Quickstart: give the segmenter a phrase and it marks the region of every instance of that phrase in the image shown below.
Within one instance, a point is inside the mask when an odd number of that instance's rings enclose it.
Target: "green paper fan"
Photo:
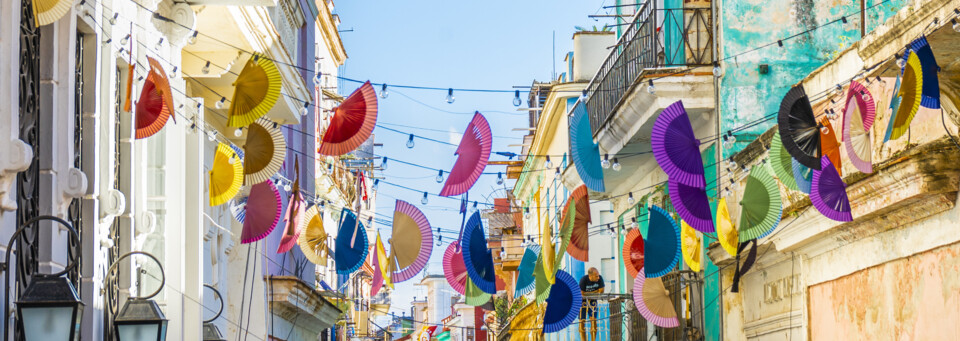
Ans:
[[[740,219],[739,240],[743,242],[761,237],[774,228],[779,222],[782,203],[777,183],[773,176],[769,165],[764,163],[753,168],[748,176],[744,192],[743,198],[740,202],[741,208]]]
[[[480,306],[490,301],[491,294],[484,292],[478,287],[469,279],[468,275],[466,279],[465,297],[465,301],[468,305],[475,306]]]
[[[792,157],[783,146],[778,130],[773,137],[770,148],[769,155],[771,167],[773,171],[782,184],[791,190],[798,191],[800,190],[795,180],[792,167]]]
[[[535,283],[535,295],[537,304],[543,304],[549,295],[552,284],[548,281],[543,263],[544,261],[544,256],[545,252],[541,252],[537,260],[534,271]]]

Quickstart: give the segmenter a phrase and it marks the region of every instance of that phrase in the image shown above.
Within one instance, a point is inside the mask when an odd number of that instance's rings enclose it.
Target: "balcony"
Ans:
[[[266,276],[265,280],[271,289],[268,299],[269,306],[274,315],[291,322],[298,321],[304,326],[308,326],[313,331],[317,333],[324,329],[332,327],[337,321],[342,310],[322,296],[320,292],[311,288],[308,284],[297,278],[290,276]]]

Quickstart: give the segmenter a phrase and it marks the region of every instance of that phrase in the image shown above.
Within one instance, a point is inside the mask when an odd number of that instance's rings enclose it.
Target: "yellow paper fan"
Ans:
[[[32,0],[35,18],[35,24],[37,27],[46,25],[55,22],[69,12],[74,2],[73,0]]]
[[[228,113],[229,114],[228,125],[232,127],[242,127],[251,124],[271,110],[279,98],[282,84],[282,79],[279,71],[273,61],[255,54],[248,60],[234,84],[235,89]]]
[[[305,216],[301,222],[301,232],[298,239],[298,243],[303,254],[314,264],[326,266],[329,253],[327,245],[328,235],[325,231],[321,217],[319,213],[319,206],[314,205],[305,212]]]
[[[700,237],[697,232],[688,224],[684,221],[681,221],[681,248],[683,257],[689,268],[695,272],[699,272],[701,270],[702,260],[702,250]]]
[[[286,155],[286,143],[283,135],[277,124],[266,119],[260,119],[248,127],[247,138],[244,147],[244,160],[243,164],[246,183],[251,185],[260,183],[268,179],[278,172],[282,166]]]
[[[909,128],[910,124],[917,113],[921,104],[923,79],[922,65],[916,53],[911,52],[904,67],[898,94],[900,101],[895,113],[890,119],[889,128],[889,140],[895,140],[903,136]]]
[[[716,218],[718,240],[723,249],[732,256],[736,256],[738,249],[738,231],[731,219],[725,198],[720,198],[717,209],[717,220]]]
[[[215,153],[213,165],[209,174],[210,179],[209,188],[209,196],[210,206],[217,206],[226,203],[235,196],[240,190],[243,183],[243,168],[241,162],[232,148],[223,143],[219,143]]]

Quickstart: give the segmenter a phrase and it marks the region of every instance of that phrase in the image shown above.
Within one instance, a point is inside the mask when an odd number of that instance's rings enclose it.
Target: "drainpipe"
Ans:
[[[713,55],[719,66],[720,57],[719,32],[718,28],[719,22],[718,6],[716,1],[711,1],[711,12],[713,36]],[[714,108],[716,119],[716,131],[715,136],[718,136],[718,142],[721,135],[722,127],[721,110],[719,96],[719,90],[721,77],[714,77]],[[719,339],[724,340],[723,305],[723,296],[722,273],[717,273],[719,284],[718,302],[719,310]],[[722,182],[721,171],[722,167],[716,166],[715,169],[716,175],[715,180],[716,192],[718,201],[722,194],[722,190],[721,186]],[[714,163],[718,165],[723,158],[723,146],[719,143],[715,142],[715,158]],[[701,292],[705,291],[705,286],[701,286]],[[703,308],[705,313],[706,307]]]

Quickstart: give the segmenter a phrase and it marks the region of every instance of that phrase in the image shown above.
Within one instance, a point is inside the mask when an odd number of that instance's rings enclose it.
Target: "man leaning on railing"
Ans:
[[[596,299],[584,299],[580,314],[580,328],[579,326],[581,340],[586,341],[590,340],[595,341],[597,340],[597,322],[598,304]],[[600,294],[604,292],[605,286],[603,279],[596,268],[592,267],[588,270],[587,275],[582,277],[579,283],[582,294]],[[587,338],[585,333],[587,318],[591,324],[590,339]]]

